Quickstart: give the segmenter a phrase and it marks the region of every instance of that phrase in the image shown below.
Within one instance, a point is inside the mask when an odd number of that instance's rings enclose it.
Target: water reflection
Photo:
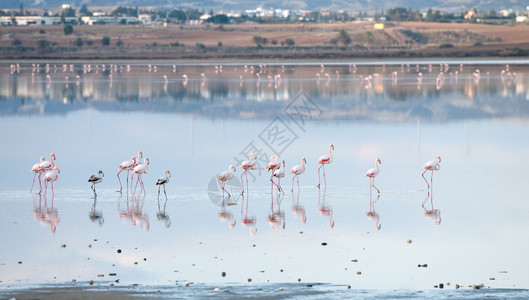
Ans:
[[[370,200],[370,208],[369,212],[366,212],[366,216],[368,219],[375,220],[375,228],[378,230],[382,229],[381,228],[380,219],[380,215],[375,210],[375,204],[380,198],[380,194],[378,194],[376,199],[373,201],[371,197]]]
[[[169,216],[166,212],[166,206],[168,201],[167,194],[163,205],[163,209],[160,208],[162,207],[160,204],[159,191],[158,194],[158,201],[157,199],[158,209],[157,216],[158,220],[164,223],[167,229],[168,228],[171,226],[171,221]],[[164,192],[165,194],[165,190],[164,188]]]
[[[145,195],[141,196],[142,195],[136,196],[133,192],[130,196],[127,192],[126,199],[126,206],[123,210],[121,206],[122,198],[121,194],[118,200],[118,213],[121,220],[125,220],[129,222],[133,226],[137,226],[146,230],[150,230],[149,218],[148,214],[143,212],[143,207],[144,203]]]
[[[251,70],[237,64],[223,67],[223,73],[211,66],[179,66],[175,70],[171,65],[161,64],[155,70],[139,63],[114,65],[109,69],[101,65],[74,63],[63,69],[52,66],[47,69],[42,66],[32,68],[29,64],[11,67],[11,72],[0,72],[0,99],[17,99],[17,102],[0,102],[0,114],[61,114],[88,107],[104,111],[123,109],[145,112],[147,103],[157,100],[163,104],[147,107],[150,112],[175,112],[213,117],[250,118],[267,118],[281,111],[285,102],[291,100],[302,91],[327,112],[322,118],[344,119],[402,120],[429,119],[445,120],[467,118],[499,118],[529,115],[526,91],[529,85],[526,65],[474,65],[458,69],[457,66],[417,64],[415,68],[404,66],[365,65],[354,68],[343,65],[325,66],[324,73],[319,66],[290,65],[256,66]],[[0,64],[0,69],[10,68],[5,64]],[[385,99],[396,102],[391,107]],[[69,84],[74,77],[76,84]]]
[[[442,224],[441,223],[441,212],[439,209],[435,209],[434,206],[430,191],[429,190],[425,199],[422,204],[422,207],[424,211],[424,215],[425,217],[433,219],[434,223],[438,225]],[[424,205],[428,202],[429,199],[430,204],[429,208]]]
[[[271,198],[270,205],[270,212],[267,214],[266,219],[269,224],[270,228],[274,231],[278,230],[280,227],[285,230],[285,215],[283,211],[281,211],[281,206],[280,206],[284,198],[284,194],[279,191],[277,191],[276,196],[275,206],[278,210],[274,209],[274,197]]]
[[[236,221],[234,216],[233,213],[230,212],[226,210],[226,205],[224,201],[222,201],[221,206],[221,211],[217,213],[218,219],[224,222],[228,222],[228,224],[230,228],[234,228],[236,224]]]
[[[245,227],[249,227],[249,232],[251,236],[254,236],[257,232],[257,228],[255,228],[256,223],[257,221],[255,216],[249,217],[248,216],[248,207],[249,205],[248,194],[245,195],[241,193],[242,198],[241,207],[241,221],[240,219],[241,224]],[[243,204],[246,202],[246,205]]]
[[[60,222],[59,212],[57,208],[54,207],[54,196],[52,195],[51,201],[51,206],[48,206],[47,196],[44,194],[38,194],[38,205],[36,199],[36,195],[32,194],[33,200],[33,214],[37,221],[41,224],[50,226],[50,232],[55,233],[57,228],[57,226]]]
[[[104,223],[103,213],[101,210],[97,210],[96,208],[97,200],[97,194],[94,198],[92,207],[91,208],[89,212],[89,219],[93,222],[95,223],[96,221],[101,227]]]
[[[323,196],[321,201],[320,202],[321,196],[321,189],[318,189],[318,211],[321,216],[329,217],[329,224],[330,228],[333,228],[334,226],[333,214],[333,210],[332,206],[325,205],[326,189],[326,185],[323,190]]]
[[[307,220],[305,207],[299,204],[300,197],[300,194],[299,189],[296,198],[296,200],[294,200],[294,194],[293,190],[291,193],[292,197],[292,202],[291,211],[293,215],[299,218],[300,218],[302,223],[305,224]]]

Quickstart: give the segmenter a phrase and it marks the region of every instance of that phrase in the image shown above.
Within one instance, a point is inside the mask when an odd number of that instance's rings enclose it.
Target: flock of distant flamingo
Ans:
[[[257,80],[257,85],[259,85],[263,75],[263,80],[268,80],[268,84],[277,88],[281,85],[282,74],[285,70],[285,65],[280,66],[280,73],[273,75],[267,75],[267,64],[261,64],[257,66],[249,65],[244,65],[244,73],[239,76],[241,87],[246,77],[251,76]],[[110,65],[102,64],[82,64],[83,74],[90,73],[100,73],[108,72],[109,86],[113,85],[113,74],[118,73],[131,72],[132,68],[130,64],[125,65],[109,64]],[[435,80],[436,89],[441,90],[447,77],[451,79],[454,78],[457,80],[459,73],[463,71],[464,65],[460,63],[458,69],[454,70],[447,64],[443,63],[439,65],[439,72]],[[43,69],[46,74],[47,87],[51,86],[52,78],[50,74],[59,72],[62,68],[62,73],[76,73],[75,65],[71,64],[62,64],[62,66],[46,64]],[[321,64],[319,72],[315,74],[318,84],[324,77],[328,85],[333,78],[340,79],[340,71],[336,70],[333,75],[326,71],[325,65]],[[373,83],[381,78],[381,74],[377,73],[367,75],[359,75],[360,83],[367,89],[372,87]],[[508,64],[499,73],[503,83],[506,79],[510,82],[514,81],[518,78],[516,72],[511,72]],[[423,81],[423,76],[420,65],[416,63],[415,68],[417,75],[417,88],[420,89]],[[470,73],[475,84],[479,83],[482,75],[480,69],[476,69]],[[41,72],[41,68],[40,64],[32,63],[32,82],[35,78],[35,74]],[[21,72],[20,64],[10,64],[10,70],[11,74],[17,73]],[[397,85],[399,74],[398,70],[391,72],[392,85]],[[401,64],[401,69],[400,73],[410,72],[412,68],[409,64]],[[182,85],[186,87],[190,78],[187,74],[181,74],[181,79]],[[348,64],[348,70],[350,74],[356,74],[357,70],[356,64]],[[158,66],[150,64],[147,66],[148,72],[158,73]],[[219,74],[223,72],[223,65],[214,65],[214,73]],[[165,73],[162,77],[165,89],[169,82],[169,76]],[[206,74],[202,72],[200,75],[201,86],[205,85],[206,79]],[[75,74],[75,83],[79,85],[82,79],[81,75]],[[69,76],[65,74],[64,78],[65,86],[68,87],[70,82]],[[432,64],[428,64],[426,69],[429,73],[433,72],[433,68]],[[173,64],[172,69],[173,74],[177,72],[177,66]],[[382,64],[382,72],[386,72],[386,66]],[[485,75],[490,77],[490,72],[486,72]]]

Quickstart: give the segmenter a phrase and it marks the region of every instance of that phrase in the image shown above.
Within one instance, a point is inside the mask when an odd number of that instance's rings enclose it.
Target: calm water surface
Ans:
[[[97,62],[29,62],[0,64],[0,119],[1,135],[0,162],[4,167],[0,182],[0,295],[16,289],[38,286],[87,286],[92,279],[95,287],[127,288],[139,284],[147,294],[159,290],[162,298],[186,294],[186,284],[203,297],[257,297],[271,293],[284,297],[397,297],[422,298],[527,297],[529,276],[526,250],[529,246],[529,188],[524,181],[529,162],[529,61],[451,63],[443,66],[440,62],[334,63],[227,63],[191,65],[168,62],[105,61]],[[129,187],[119,194],[118,165],[140,151],[150,159],[149,172],[143,176],[146,194]],[[240,169],[229,185],[230,198],[224,198],[214,178],[232,164],[238,166],[252,151],[258,154],[258,168],[248,174],[249,192],[240,197]],[[46,195],[40,195],[37,181],[31,194],[33,164],[54,151],[60,178]],[[286,176],[280,181],[286,194],[271,192],[269,174],[263,168],[274,153],[286,162]],[[334,161],[326,167],[327,186],[318,190],[318,158],[328,153],[329,143],[335,144]],[[434,174],[432,194],[421,176],[423,164],[440,154],[442,168]],[[375,183],[382,193],[370,195],[369,180],[364,175],[378,157],[382,162]],[[300,186],[291,192],[292,176],[288,171],[306,157],[307,171],[299,177]],[[95,196],[86,180],[100,169],[106,174]],[[155,181],[170,169],[172,177],[160,199]],[[488,290],[475,291],[470,287],[481,284]]]

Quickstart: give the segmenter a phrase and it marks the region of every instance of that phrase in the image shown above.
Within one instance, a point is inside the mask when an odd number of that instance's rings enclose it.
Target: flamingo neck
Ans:
[[[301,162],[303,171],[305,169],[305,165],[304,161],[306,160],[302,159]]]
[[[379,160],[377,159],[375,163],[376,168],[377,170],[377,174],[379,172],[379,168],[378,164]]]
[[[331,146],[329,146],[329,150],[330,158],[329,162],[332,161],[333,157],[332,155]]]

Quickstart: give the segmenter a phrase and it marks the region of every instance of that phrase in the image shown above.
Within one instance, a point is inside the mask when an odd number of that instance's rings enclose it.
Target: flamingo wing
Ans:
[[[318,164],[324,164],[330,162],[330,156],[328,155],[323,155],[325,156],[321,156],[318,161]]]
[[[96,175],[91,175],[91,176],[88,180],[88,182],[92,183],[101,181],[102,178]]]
[[[166,177],[162,177],[158,179],[156,183],[156,185],[163,185],[165,184],[170,180]]]

